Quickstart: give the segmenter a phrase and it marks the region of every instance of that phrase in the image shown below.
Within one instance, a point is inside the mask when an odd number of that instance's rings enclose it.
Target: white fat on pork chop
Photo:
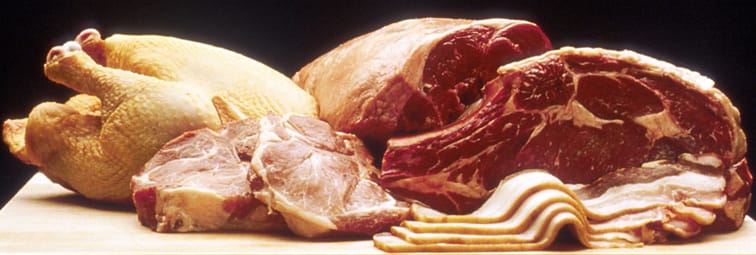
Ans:
[[[358,234],[371,235],[396,224],[408,216],[408,207],[397,206],[397,201],[373,181],[378,171],[372,164],[372,158],[363,144],[356,136],[335,131],[325,122],[312,118],[289,115],[281,117],[270,115],[260,120],[260,133],[256,149],[251,160],[250,183],[255,197],[283,216],[289,228],[298,235],[306,237],[314,237],[343,234]]]

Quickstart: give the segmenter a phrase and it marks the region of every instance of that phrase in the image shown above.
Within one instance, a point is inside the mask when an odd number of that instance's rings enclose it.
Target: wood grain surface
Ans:
[[[0,212],[0,254],[36,254],[49,252],[59,254],[269,254],[290,254],[294,253],[313,254],[379,254],[383,252],[373,247],[372,240],[366,237],[352,238],[308,240],[284,233],[217,232],[213,233],[176,233],[168,234],[156,233],[140,225],[133,208],[99,204],[86,200],[51,182],[41,174],[36,174],[13,198]],[[706,234],[687,240],[681,240],[662,245],[648,245],[642,248],[626,249],[587,249],[566,240],[556,243],[547,251],[513,253],[506,254],[537,254],[548,253],[571,254],[696,254],[756,254],[756,223],[748,217],[743,227],[735,232],[720,234]]]

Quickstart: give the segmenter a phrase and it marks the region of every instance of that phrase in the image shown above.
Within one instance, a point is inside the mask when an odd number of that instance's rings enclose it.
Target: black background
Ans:
[[[540,25],[555,46],[588,46],[615,49],[629,49],[697,71],[715,80],[718,88],[727,94],[741,111],[744,129],[749,137],[749,145],[756,144],[756,113],[751,100],[756,94],[753,87],[756,76],[754,60],[756,10],[751,3],[732,1],[495,1],[486,2],[468,1],[305,1],[298,2],[274,1],[170,1],[141,2],[121,1],[19,1],[2,9],[2,53],[2,98],[1,119],[25,117],[33,106],[43,101],[63,101],[75,93],[47,80],[41,71],[48,48],[71,39],[84,28],[95,27],[106,36],[117,33],[169,35],[216,45],[236,51],[265,63],[287,75],[291,75],[309,61],[346,40],[401,19],[434,16],[440,17],[479,18],[499,17],[529,20]],[[4,205],[34,172],[35,168],[23,164],[17,160],[2,146],[0,176],[0,206]],[[748,160],[756,162],[753,146],[749,146]]]

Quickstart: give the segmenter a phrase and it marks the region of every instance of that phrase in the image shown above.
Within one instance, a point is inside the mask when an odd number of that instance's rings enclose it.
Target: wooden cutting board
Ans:
[[[105,205],[88,201],[51,182],[41,174],[36,174],[0,212],[0,254],[24,254],[54,252],[60,254],[193,254],[269,254],[273,253],[366,254],[379,254],[383,252],[373,247],[371,239],[343,239],[309,240],[286,234],[248,233],[244,232],[194,233],[178,233],[166,234],[156,233],[140,225],[132,208]],[[663,245],[649,245],[641,248],[625,249],[587,249],[572,243],[555,243],[549,251],[536,253],[623,254],[631,253],[642,254],[711,254],[756,253],[756,223],[748,217],[743,227],[735,232],[723,234],[708,234],[691,239]],[[527,252],[507,254],[529,254]]]

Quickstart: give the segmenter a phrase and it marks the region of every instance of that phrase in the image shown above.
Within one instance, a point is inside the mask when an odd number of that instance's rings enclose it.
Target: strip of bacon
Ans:
[[[518,173],[503,180],[490,197],[480,208],[470,214],[460,215],[450,215],[416,204],[412,206],[412,220],[406,220],[399,226],[392,227],[390,233],[383,233],[373,236],[375,246],[383,250],[393,252],[436,252],[447,251],[460,252],[483,251],[539,250],[547,248],[554,242],[563,227],[569,227],[574,235],[584,246],[593,248],[608,247],[635,247],[666,240],[670,236],[687,238],[698,234],[702,228],[715,222],[716,217],[715,210],[723,208],[726,202],[724,170],[722,162],[715,155],[698,155],[684,154],[676,161],[667,160],[648,162],[641,167],[620,169],[585,185],[567,185],[546,171],[529,170]]]

